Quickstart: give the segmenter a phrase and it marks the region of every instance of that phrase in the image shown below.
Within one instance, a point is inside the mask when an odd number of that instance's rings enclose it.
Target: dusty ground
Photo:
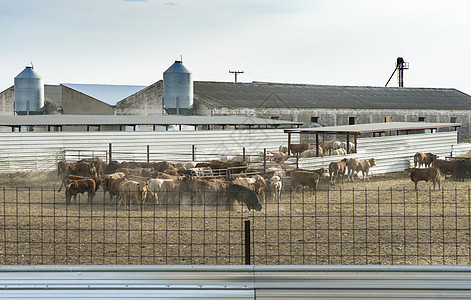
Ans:
[[[224,207],[196,206],[169,207],[148,205],[142,214],[134,206],[129,210],[104,201],[100,190],[91,205],[83,196],[77,204],[65,205],[64,194],[57,192],[60,182],[55,172],[29,172],[25,173],[0,174],[0,264],[244,264],[244,221],[251,220],[251,263],[260,264],[471,264],[471,238],[470,181],[455,182],[448,179],[442,182],[442,190],[432,191],[430,183],[419,182],[419,192],[413,191],[414,185],[404,173],[372,177],[370,182],[357,181],[340,183],[332,187],[327,179],[322,181],[317,192],[291,193],[285,190],[281,202],[265,204],[261,212],[250,212],[236,204],[233,211],[227,211]]]

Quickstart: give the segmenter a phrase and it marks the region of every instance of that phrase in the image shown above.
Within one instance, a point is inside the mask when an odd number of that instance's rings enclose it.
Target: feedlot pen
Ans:
[[[65,205],[64,192],[57,192],[60,181],[55,179],[56,173],[45,175],[30,173],[11,175],[9,179],[2,179],[0,191],[0,265],[124,265],[128,264],[177,265],[240,265],[246,263],[248,254],[252,265],[401,265],[471,265],[471,191],[468,182],[442,181],[442,189],[433,191],[428,184],[421,182],[417,193],[413,188],[413,184],[405,174],[400,173],[372,177],[370,182],[360,181],[339,183],[333,187],[324,178],[315,192],[306,191],[295,193],[289,190],[284,191],[280,202],[262,204],[262,211],[249,211],[236,203],[231,211],[224,206],[202,205],[147,205],[141,213],[134,204],[129,210],[104,200],[100,190],[92,203],[88,203],[83,195],[76,204]],[[18,180],[16,186],[10,182],[13,175],[31,183],[31,187],[27,187]],[[48,180],[33,182],[30,178],[40,178]],[[250,220],[250,228],[245,227]]]

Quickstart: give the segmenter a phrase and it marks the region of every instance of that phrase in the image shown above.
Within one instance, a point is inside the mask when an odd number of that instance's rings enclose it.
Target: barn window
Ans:
[[[457,117],[451,117],[450,120],[451,123],[456,123],[457,121]]]
[[[385,117],[384,122],[391,122],[392,121],[392,117],[388,116],[389,117]]]
[[[425,122],[426,121],[426,117],[418,117],[418,121],[421,122]]]
[[[355,125],[356,124],[356,120],[355,119],[357,118],[353,117],[349,117],[349,125]]]
[[[311,117],[311,123],[318,123],[318,117]]]

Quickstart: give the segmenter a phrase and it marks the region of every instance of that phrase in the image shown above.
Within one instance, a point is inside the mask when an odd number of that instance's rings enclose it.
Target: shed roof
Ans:
[[[421,109],[444,110],[471,110],[471,96],[457,90],[448,88],[409,88],[375,87],[337,86],[298,84],[266,83],[257,82],[247,83],[214,82],[194,81],[194,88],[195,98],[213,107],[219,107],[276,108],[293,108],[364,109]]]
[[[133,85],[116,85],[94,84],[85,84],[65,83],[60,84],[69,88],[113,106],[116,105],[117,102],[130,96],[145,88],[147,86]]]
[[[286,129],[284,133],[293,133],[316,134],[350,134],[377,133],[391,131],[405,131],[429,129],[446,128],[446,127],[453,128],[461,127],[461,123],[439,123],[417,122],[385,122],[383,123],[378,123],[360,124],[352,125],[334,126],[324,127],[308,128],[290,129]]]
[[[200,125],[225,125],[236,126],[240,125],[251,126],[269,126],[273,127],[282,126],[299,126],[304,124],[299,122],[246,117],[244,116],[195,116],[161,115],[152,116],[132,115],[30,115],[28,116],[0,116],[0,126],[16,127],[21,126],[79,126],[88,125],[93,126],[140,125],[189,125],[193,126]]]

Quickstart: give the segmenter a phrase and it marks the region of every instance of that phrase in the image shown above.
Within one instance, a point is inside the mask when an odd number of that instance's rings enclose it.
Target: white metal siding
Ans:
[[[151,156],[151,160],[191,160],[192,145],[196,145],[196,161],[220,158],[209,154],[228,155],[242,154],[244,146],[247,154],[255,154],[266,149],[272,151],[278,151],[279,145],[287,145],[287,136],[282,129],[268,129],[266,130],[235,130],[213,131],[179,131],[157,132],[47,132],[43,133],[35,132],[0,133],[0,172],[7,172],[37,170],[54,170],[64,150],[81,150],[83,155],[97,155],[104,156],[111,142],[113,151],[118,153],[112,155],[114,160],[134,160],[145,161],[147,157],[147,144],[150,148],[150,152],[155,154]],[[293,143],[299,143],[299,137],[293,136]],[[119,152],[127,152],[120,155]],[[77,159],[74,156],[71,160]]]
[[[452,131],[450,132],[442,132],[430,134],[416,134],[396,136],[389,136],[369,138],[358,138],[357,143],[358,153],[341,156],[328,156],[317,158],[300,158],[299,163],[300,168],[316,169],[320,168],[324,168],[328,169],[330,162],[341,160],[343,157],[364,159],[365,158],[375,158],[376,162],[376,166],[371,169],[370,174],[381,174],[402,171],[413,164],[413,157],[416,152],[433,153],[442,158],[451,156],[452,152],[452,147],[456,147],[457,143],[457,132]],[[458,155],[463,151],[468,152],[460,149]]]
[[[355,299],[440,298],[452,298],[471,299],[471,267],[467,266],[343,266],[336,266],[6,266],[0,267],[0,299],[170,299],[181,298],[212,299],[322,299],[328,298],[343,299]]]

